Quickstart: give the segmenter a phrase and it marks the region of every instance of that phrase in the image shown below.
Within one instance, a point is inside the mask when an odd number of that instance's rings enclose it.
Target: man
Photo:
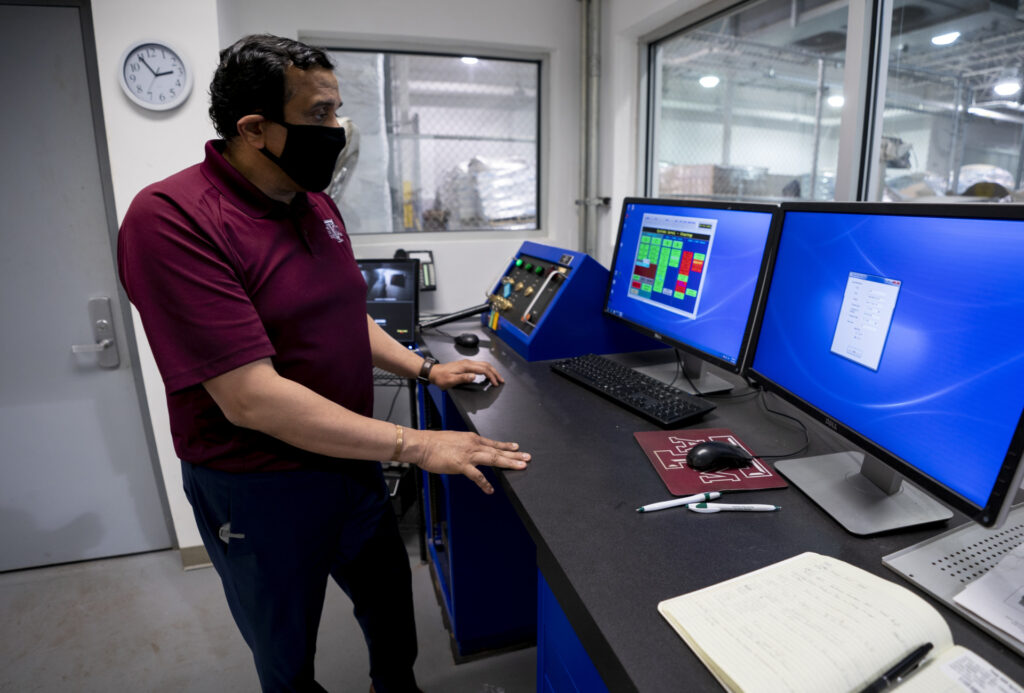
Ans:
[[[433,365],[388,337],[365,313],[365,285],[335,203],[320,191],[328,184],[345,137],[335,115],[342,102],[331,64],[325,53],[292,40],[264,35],[246,37],[225,50],[211,85],[211,116],[222,141],[207,142],[205,161],[140,191],[125,217],[119,238],[119,270],[126,292],[139,311],[165,385],[175,449],[181,459],[185,489],[237,625],[253,653],[262,688],[268,691],[321,691],[313,676],[315,643],[328,575],[351,597],[370,652],[371,691],[417,691],[413,670],[416,648],[408,558],[390,507],[378,460],[410,462],[429,472],[465,474],[489,494],[494,491],[476,464],[521,470],[530,458],[513,443],[491,441],[469,433],[413,430],[372,418],[372,366],[407,377],[419,377],[445,389],[483,374],[496,385],[503,381],[490,364],[469,360]]]

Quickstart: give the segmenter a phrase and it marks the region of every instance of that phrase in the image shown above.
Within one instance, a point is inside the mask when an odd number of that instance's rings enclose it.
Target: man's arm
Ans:
[[[517,443],[492,441],[472,433],[445,431],[422,431],[401,426],[401,439],[395,424],[361,416],[323,397],[302,385],[279,375],[269,359],[260,359],[208,380],[202,383],[231,424],[262,432],[302,449],[332,457],[371,460],[390,460],[396,452],[398,461],[412,463],[429,472],[466,475],[487,493],[493,493],[493,488],[476,466],[480,464],[511,469],[523,469],[531,455],[519,452]],[[420,359],[411,353],[418,372]]]
[[[404,377],[417,378],[424,359],[392,338],[368,315],[367,320],[373,362],[375,366]],[[476,375],[484,373],[493,385],[501,385],[504,381],[494,367],[486,362],[462,359],[458,361],[439,363],[432,368],[430,374],[430,382],[444,390],[456,385],[473,382]]]

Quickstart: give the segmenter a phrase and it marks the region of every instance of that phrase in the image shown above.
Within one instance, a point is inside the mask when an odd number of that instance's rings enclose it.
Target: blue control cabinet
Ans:
[[[609,693],[607,688],[542,574],[537,572],[538,590],[537,594],[538,608],[537,659],[537,693]]]
[[[588,353],[618,353],[666,348],[663,344],[638,333],[603,315],[603,307],[609,279],[609,271],[586,254],[527,241],[523,244],[490,294],[491,310],[481,321],[515,351],[528,361],[562,358]]]
[[[432,564],[445,622],[450,632],[456,661],[489,651],[532,645],[536,639],[536,554],[533,542],[490,468],[479,467],[495,488],[494,494],[486,495],[471,481],[460,475],[437,475],[423,472],[424,506],[428,553]],[[420,389],[422,414],[419,420],[429,427],[447,430],[468,430],[447,394],[432,386]]]

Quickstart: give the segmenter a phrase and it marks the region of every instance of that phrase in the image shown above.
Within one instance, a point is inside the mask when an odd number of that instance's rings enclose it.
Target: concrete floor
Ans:
[[[27,693],[33,691],[257,692],[258,684],[250,654],[231,619],[218,577],[211,567],[183,572],[178,551],[160,552],[0,574],[0,691]],[[415,507],[403,523],[412,569],[420,652],[416,667],[417,680],[425,693],[524,693],[535,689],[536,649],[530,648],[455,665],[427,566],[419,562],[415,531]],[[347,597],[332,582],[329,586],[318,642],[316,668],[318,681],[330,691],[363,693],[369,689],[367,653]]]

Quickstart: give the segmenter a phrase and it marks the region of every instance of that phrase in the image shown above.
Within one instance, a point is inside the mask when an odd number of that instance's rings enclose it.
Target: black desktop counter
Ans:
[[[486,392],[453,389],[447,394],[469,428],[489,438],[517,442],[534,457],[525,471],[496,472],[497,478],[536,545],[538,567],[607,688],[612,691],[720,690],[718,683],[655,608],[660,601],[726,580],[807,551],[833,556],[915,591],[937,608],[951,628],[955,642],[974,651],[1016,681],[1024,681],[1024,658],[884,567],[880,558],[966,521],[957,513],[948,525],[869,538],[850,535],[794,487],[745,493],[742,502],[778,504],[783,510],[773,513],[727,513],[703,515],[677,508],[641,515],[636,507],[671,497],[633,437],[635,431],[655,429],[654,425],[552,373],[547,361],[527,362],[473,320],[446,326],[447,335],[470,330],[482,337],[479,350],[458,348],[449,337],[429,330],[422,339],[422,348],[443,362],[467,357],[493,363],[507,382]],[[715,370],[737,385],[730,398],[714,398],[719,407],[692,428],[729,428],[760,456],[798,451],[805,436],[795,423],[766,411],[763,403],[806,422],[810,440],[805,454],[822,454],[852,447],[772,395],[754,395],[739,377]],[[666,360],[669,351],[615,356],[633,366]]]

